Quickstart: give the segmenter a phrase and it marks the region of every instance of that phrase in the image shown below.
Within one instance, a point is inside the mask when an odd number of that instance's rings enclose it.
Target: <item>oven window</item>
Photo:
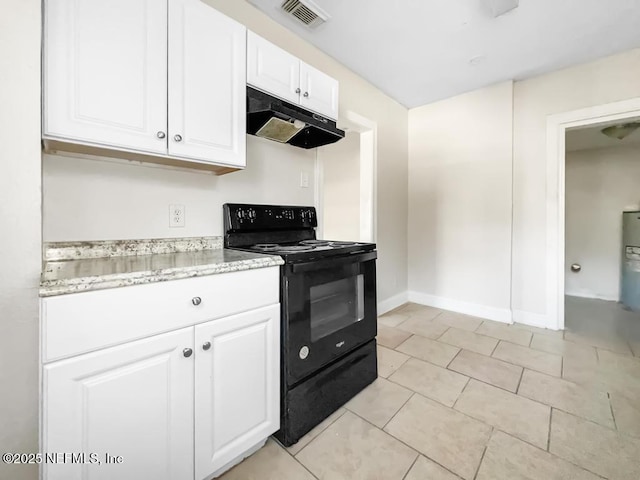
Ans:
[[[363,319],[364,315],[364,279],[362,274],[355,276],[310,287],[310,293],[311,341],[314,342]]]

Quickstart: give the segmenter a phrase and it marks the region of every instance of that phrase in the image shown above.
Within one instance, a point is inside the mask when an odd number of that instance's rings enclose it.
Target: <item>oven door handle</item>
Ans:
[[[356,253],[337,258],[320,261],[316,261],[294,264],[291,265],[291,271],[294,273],[308,272],[314,270],[320,270],[348,264],[362,263],[368,261],[377,259],[377,254],[376,250],[371,252],[361,253]]]

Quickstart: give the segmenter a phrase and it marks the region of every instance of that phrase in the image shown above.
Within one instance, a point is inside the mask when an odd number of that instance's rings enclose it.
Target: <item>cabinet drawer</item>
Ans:
[[[187,279],[74,294],[42,299],[42,359],[44,363],[140,338],[269,305],[279,302],[279,267],[265,268]],[[194,301],[195,297],[201,299],[197,306]]]

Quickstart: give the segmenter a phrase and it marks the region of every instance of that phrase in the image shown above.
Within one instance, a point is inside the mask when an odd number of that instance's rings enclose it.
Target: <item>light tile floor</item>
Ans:
[[[640,479],[640,315],[627,313],[614,303],[566,298],[566,332],[557,332],[520,325],[511,326],[410,303],[379,318],[378,344],[379,379],[290,448],[286,449],[270,439],[265,447],[220,478],[224,480],[450,480],[543,480]]]

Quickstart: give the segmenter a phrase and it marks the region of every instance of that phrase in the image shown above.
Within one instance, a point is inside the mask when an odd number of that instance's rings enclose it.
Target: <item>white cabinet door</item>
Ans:
[[[162,138],[167,127],[166,101],[167,83],[167,6],[165,1],[139,0],[46,0],[44,4],[45,11],[44,64],[44,114],[43,135],[52,138],[68,139],[82,143],[113,146],[136,151],[166,153],[166,138]]]
[[[169,156],[186,157],[203,161],[244,167],[246,163],[246,28],[242,25],[217,11],[199,0],[169,0]]]
[[[95,453],[101,464],[61,463],[57,464],[45,463],[43,469],[46,480],[100,480],[104,479],[137,480],[142,478],[169,480],[193,478],[193,382],[194,356],[185,357],[182,349],[193,348],[193,327],[184,329],[46,365],[43,369],[43,452],[84,452],[86,461],[90,461],[89,453]],[[120,464],[106,464],[106,454],[123,457]]]
[[[247,38],[247,84],[278,97],[295,104],[299,104],[300,61],[299,59],[252,32],[248,31]]]
[[[270,306],[195,326],[196,363],[195,378],[195,464],[196,478],[200,479],[213,474],[279,429],[280,310],[279,304]]]
[[[303,107],[316,112],[324,116],[337,120],[338,116],[338,101],[339,81],[312,67],[301,61],[300,70],[300,86],[301,90],[300,103]]]

